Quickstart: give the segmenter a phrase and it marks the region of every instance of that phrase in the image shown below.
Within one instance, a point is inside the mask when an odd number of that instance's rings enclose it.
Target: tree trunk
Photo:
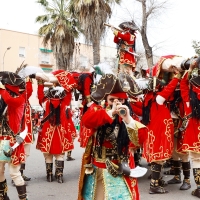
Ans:
[[[142,3],[142,14],[143,12],[142,23],[141,32],[143,45],[145,49],[145,54],[147,61],[148,68],[151,69],[153,66],[153,56],[152,47],[149,45],[147,35],[147,20],[148,16],[147,11],[146,0],[137,0]]]
[[[100,63],[100,39],[98,39],[94,42],[93,43],[93,64],[96,65]]]
[[[148,40],[146,36],[146,34],[142,33],[141,32],[142,36],[143,45],[145,49],[145,54],[147,61],[148,68],[151,69],[153,66],[153,56],[152,47],[149,45]]]

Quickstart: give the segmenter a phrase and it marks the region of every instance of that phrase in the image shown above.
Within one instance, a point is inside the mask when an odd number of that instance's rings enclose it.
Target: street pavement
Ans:
[[[66,156],[65,158],[64,179],[64,183],[60,184],[56,182],[56,180],[50,183],[46,181],[46,170],[43,155],[40,151],[35,149],[36,142],[32,145],[31,150],[31,155],[27,160],[26,169],[24,172],[25,176],[31,177],[31,181],[28,182],[27,190],[28,198],[30,200],[77,200],[78,183],[81,161],[82,154],[84,149],[80,148],[77,138],[75,141],[75,148],[72,152],[72,156],[76,159],[73,161],[66,161]],[[140,196],[140,200],[192,200],[199,199],[191,195],[192,190],[196,187],[193,179],[192,170],[191,173],[191,178],[192,188],[186,191],[179,190],[180,184],[172,185],[168,185],[167,188],[170,192],[166,194],[155,194],[151,195],[148,193],[150,180],[149,181],[147,177],[148,177],[150,173],[150,169],[145,176],[138,179],[139,183]],[[7,164],[5,173],[8,184],[8,194],[11,200],[18,200],[16,188],[11,184],[11,180],[9,174]],[[144,160],[142,159],[141,163],[143,167],[150,168]],[[168,180],[174,176],[164,176],[163,179]],[[36,138],[37,140],[37,133]]]

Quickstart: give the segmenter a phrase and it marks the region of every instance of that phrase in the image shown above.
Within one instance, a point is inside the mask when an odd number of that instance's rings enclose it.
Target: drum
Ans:
[[[11,161],[11,157],[8,157],[4,155],[4,151],[7,151],[5,152],[9,151],[10,147],[10,141],[8,140],[0,140],[0,162],[3,161],[11,162],[9,161]]]

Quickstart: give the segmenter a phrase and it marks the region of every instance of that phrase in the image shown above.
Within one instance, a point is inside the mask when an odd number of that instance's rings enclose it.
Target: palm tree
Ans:
[[[38,3],[44,8],[45,14],[37,17],[35,21],[44,25],[39,29],[39,35],[44,37],[43,42],[43,43],[46,48],[50,42],[50,44],[54,55],[56,59],[56,64],[58,68],[59,69],[70,70],[70,62],[72,61],[75,44],[75,38],[79,37],[78,20],[76,19],[71,17],[71,16],[68,9],[68,0],[37,0],[36,3]]]
[[[110,5],[114,3],[120,4],[121,0],[70,0],[70,12],[79,19],[80,24],[83,31],[83,35],[85,36],[86,43],[91,43],[93,47],[93,55],[94,65],[99,63],[100,61],[100,42],[103,37],[105,32],[105,28],[104,24],[107,20],[107,19],[111,17],[112,11]]]

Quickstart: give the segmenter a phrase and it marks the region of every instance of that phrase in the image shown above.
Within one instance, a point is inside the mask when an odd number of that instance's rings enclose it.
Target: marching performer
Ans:
[[[174,147],[171,161],[172,165],[171,169],[170,170],[165,172],[164,174],[169,174],[174,173],[174,177],[170,180],[166,182],[169,184],[180,184],[181,182],[181,171],[183,170],[184,179],[182,185],[180,186],[180,190],[187,190],[191,188],[190,179],[190,168],[189,153],[182,150],[182,146],[184,138],[184,134],[182,134],[182,129],[181,124],[182,126],[182,121],[184,118],[184,106],[182,98],[181,99],[180,84],[176,89],[174,93],[173,98],[169,103],[170,103],[170,110],[174,125]]]
[[[76,134],[76,130],[74,125],[72,121],[72,115],[69,107],[71,100],[72,94],[71,96],[71,91],[75,83],[73,78],[70,73],[68,73],[62,70],[58,70],[53,73],[57,79],[58,83],[62,86],[58,86],[50,88],[44,93],[44,83],[42,80],[38,80],[38,97],[40,104],[45,110],[43,119],[41,123],[42,125],[42,129],[40,133],[39,131],[38,138],[36,148],[40,150],[43,154],[45,159],[46,167],[47,179],[48,183],[53,181],[53,172],[52,174],[53,166],[53,157],[55,156],[56,159],[55,162],[56,167],[55,172],[55,177],[58,183],[63,183],[63,178],[64,160],[65,152],[70,151],[74,148],[72,136]]]
[[[134,89],[134,87],[130,87],[128,90],[122,87],[124,80],[111,74],[107,74],[101,78],[91,95],[92,101],[99,102],[106,100],[107,107],[105,108],[95,103],[92,104],[85,113],[82,118],[83,125],[93,130],[89,138],[82,160],[82,165],[79,182],[79,193],[78,200],[82,199],[87,200],[94,199],[98,200],[103,199],[126,199],[139,200],[139,192],[136,177],[142,176],[146,173],[146,169],[143,169],[142,174],[134,173],[134,160],[130,148],[132,145],[137,146],[143,142],[142,139],[146,137],[147,129],[144,125],[136,121],[131,117],[132,113],[131,107],[128,102],[127,91],[133,94],[138,93]],[[134,81],[131,77],[130,85]]]
[[[24,117],[24,111],[27,97],[30,97],[32,89],[29,83],[26,84],[26,91],[25,88],[25,84],[23,80],[17,74],[10,72],[0,72],[1,81],[5,87],[1,87],[0,92],[1,98],[1,133],[0,138],[1,148],[6,141],[8,141],[8,145],[11,147],[6,149],[1,149],[1,156],[2,156],[2,151],[10,159],[6,159],[5,157],[1,157],[0,166],[0,198],[7,200],[10,198],[7,195],[7,185],[6,180],[4,175],[5,165],[8,161],[10,175],[16,187],[20,200],[27,200],[26,187],[25,182],[20,172],[21,163],[25,163],[25,152],[23,142],[26,136],[27,132],[27,128]]]
[[[76,129],[76,134],[73,134],[72,136],[73,142],[77,136],[77,134],[79,123],[79,117],[80,116],[76,115],[75,111],[76,113],[76,110],[72,110],[72,120],[74,125]],[[76,159],[72,157],[72,151],[68,151],[67,153],[67,157],[66,160],[68,161],[72,161]]]
[[[174,139],[173,136],[174,132],[174,128],[173,121],[170,114],[170,111],[167,106],[167,100],[172,96],[177,85],[181,77],[180,72],[179,74],[177,70],[177,74],[165,87],[161,86],[160,81],[154,77],[149,83],[148,89],[146,89],[146,93],[144,98],[143,111],[143,115],[142,122],[149,128],[148,137],[144,143],[143,148],[143,156],[147,161],[147,162],[151,163],[151,172],[152,170],[151,177],[150,187],[149,194],[165,193],[169,192],[163,187],[164,182],[160,176],[162,167],[164,162],[170,158],[171,158],[173,149],[173,143]]]
[[[29,88],[29,95],[26,96],[26,103],[24,113],[24,119],[26,123],[28,131],[23,143],[24,143],[25,153],[26,157],[25,160],[25,162],[30,155],[30,152],[31,144],[33,144],[33,135],[32,118],[32,111],[31,106],[28,99],[32,94],[33,89],[32,88],[32,81],[30,77],[27,77],[26,80],[27,87]],[[25,170],[26,163],[24,162],[25,163],[21,163],[20,171],[24,180],[26,181],[30,181],[32,179],[24,175],[23,171]]]
[[[133,111],[133,119],[137,120],[137,121],[141,122],[142,116],[142,110],[143,100],[139,97],[135,97],[131,96],[133,97],[129,98],[129,102],[131,107]],[[141,149],[144,147],[140,146],[139,146],[135,149],[134,147],[134,158],[135,166],[140,166],[141,155],[142,153],[141,154]]]
[[[74,77],[74,78],[76,81],[77,86],[79,86],[75,89],[75,96],[76,99],[74,100],[78,101],[78,97],[80,96],[76,96],[77,95],[81,94],[82,96],[82,98],[81,107],[79,107],[80,111],[79,114],[81,119],[82,116],[86,111],[90,105],[91,103],[91,98],[90,96],[91,88],[93,84],[93,79],[94,73],[87,72],[83,73],[74,72],[72,73]],[[87,134],[91,131],[88,129],[87,129],[83,126],[82,125],[80,120],[80,128],[79,135],[82,137],[79,137],[78,141],[80,142],[80,146],[83,147],[85,147],[85,139],[87,138]],[[78,93],[76,92],[78,89]]]
[[[200,125],[200,106],[199,108],[200,100],[200,90],[199,85],[200,87],[199,67],[199,63],[200,59],[198,59],[193,62],[191,62],[189,70],[184,74],[183,78],[180,83],[181,95],[183,99],[185,115],[183,119],[183,123],[182,125],[184,137],[183,141],[182,146],[183,151],[189,152],[189,154],[192,164],[194,179],[197,186],[197,188],[191,194],[199,198],[200,198],[200,178],[199,180],[200,174],[200,151],[199,153],[200,145],[199,131]],[[195,76],[191,78],[191,73],[194,68],[198,68],[196,70],[197,72]]]
[[[138,29],[134,22],[124,22],[119,25],[119,27],[123,30],[121,31],[117,30],[116,28],[112,27],[113,34],[115,35],[114,37],[114,41],[118,46],[118,59],[119,59],[118,63],[119,71],[122,72],[127,73],[131,76],[134,77],[133,72],[135,69],[136,65],[135,50],[136,32]]]

